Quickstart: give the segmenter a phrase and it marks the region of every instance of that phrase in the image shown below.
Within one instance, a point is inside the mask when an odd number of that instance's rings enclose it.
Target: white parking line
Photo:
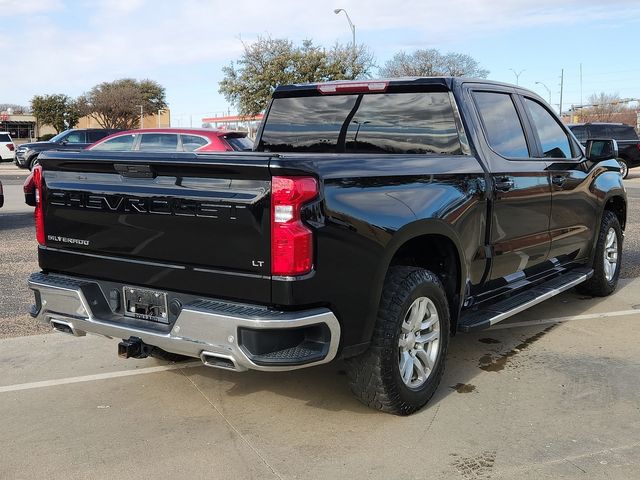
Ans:
[[[491,327],[491,330],[540,325],[566,322],[573,321],[598,319],[612,317],[631,315],[635,314],[640,315],[640,310],[634,310],[628,310],[608,312],[561,317],[542,319],[511,323],[500,323],[495,326]]]
[[[100,380],[147,374],[160,372],[179,369],[203,366],[202,362],[190,362],[188,363],[183,363],[152,367],[133,370],[119,371],[107,373],[73,377],[12,385],[4,386],[0,386],[0,393],[13,392],[17,391],[35,389],[62,385]]]
[[[203,366],[202,362],[190,362],[131,370],[119,371],[107,373],[65,378],[4,386],[0,386],[0,393],[4,393],[71,384],[146,374]],[[523,322],[504,324],[499,324],[491,328],[491,330],[540,325],[580,320],[587,320],[621,316],[640,314],[640,310],[625,310],[619,311],[599,313],[534,320]]]

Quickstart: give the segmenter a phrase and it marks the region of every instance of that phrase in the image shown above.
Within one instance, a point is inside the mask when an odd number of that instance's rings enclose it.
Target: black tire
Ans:
[[[620,165],[621,169],[621,175],[624,180],[628,177],[629,171],[628,163],[623,159],[622,158],[618,158],[617,160]]]
[[[29,170],[33,170],[34,167],[39,164],[38,156],[36,155],[29,159]]]
[[[622,256],[622,243],[623,237],[621,227],[617,217],[612,211],[606,210],[603,215],[601,222],[600,230],[595,248],[594,260],[592,266],[594,270],[594,274],[590,279],[579,286],[578,289],[581,293],[601,297],[610,295],[616,289],[620,272]],[[612,228],[615,231],[617,243],[617,261],[613,275],[610,279],[607,279],[604,262],[607,236]]]
[[[425,269],[414,267],[392,267],[386,277],[377,318],[370,347],[367,351],[360,355],[346,360],[347,370],[351,390],[362,403],[373,408],[398,415],[409,415],[424,406],[434,394],[443,375],[450,330],[450,318],[448,304],[444,288],[436,275]],[[423,297],[431,300],[437,312],[439,328],[439,338],[435,360],[432,367],[423,384],[416,388],[411,388],[402,379],[399,363],[401,352],[399,344],[402,327],[414,302]],[[415,374],[412,366],[410,376]]]

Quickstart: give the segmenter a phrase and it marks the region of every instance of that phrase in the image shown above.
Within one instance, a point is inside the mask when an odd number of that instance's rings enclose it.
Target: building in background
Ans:
[[[16,114],[7,110],[6,112],[0,112],[0,131],[8,131],[16,144],[27,143],[35,140],[43,135],[56,133],[53,127],[46,125],[38,126],[35,116],[28,114]]]
[[[169,109],[163,109],[154,114],[144,116],[142,128],[167,128],[171,126],[171,118]],[[103,128],[98,122],[96,118],[92,115],[91,115],[80,118],[75,128]],[[133,128],[141,128],[139,123]]]

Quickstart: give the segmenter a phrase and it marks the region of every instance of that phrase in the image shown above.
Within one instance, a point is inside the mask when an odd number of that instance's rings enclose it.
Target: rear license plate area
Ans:
[[[125,316],[143,320],[151,321],[165,324],[169,323],[167,304],[167,294],[163,292],[158,291],[125,286],[123,289],[123,296]]]

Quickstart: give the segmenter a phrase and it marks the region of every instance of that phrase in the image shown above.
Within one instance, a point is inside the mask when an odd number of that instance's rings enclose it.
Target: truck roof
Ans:
[[[323,86],[341,86],[346,87],[350,85],[359,85],[363,86],[370,85],[382,84],[394,86],[406,86],[435,85],[444,87],[450,91],[456,85],[464,83],[474,83],[513,88],[517,88],[523,90],[527,90],[513,84],[478,78],[441,76],[439,77],[402,77],[375,79],[353,80],[340,80],[325,82],[304,83],[298,84],[282,85],[275,88],[274,95],[297,92],[307,90],[318,90]]]

